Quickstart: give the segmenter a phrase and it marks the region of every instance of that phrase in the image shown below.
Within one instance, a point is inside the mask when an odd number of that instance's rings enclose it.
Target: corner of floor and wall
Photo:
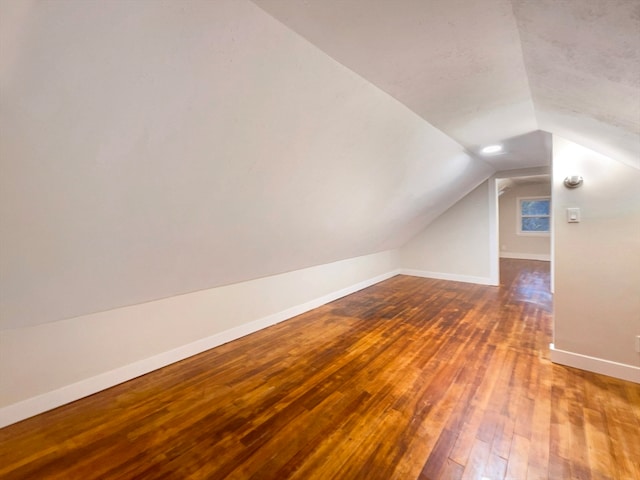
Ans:
[[[0,386],[0,427],[13,423],[97,392],[282,321],[399,274],[403,274],[489,285],[498,283],[491,277],[490,228],[486,220],[492,205],[491,180],[483,182],[398,250],[389,250],[242,282],[31,326],[5,329],[0,333]]]
[[[0,426],[4,426],[94,393],[290,318],[398,274],[396,250],[377,253],[243,282],[25,328],[5,329],[0,336],[2,399],[0,410]]]
[[[0,426],[5,426],[110,387],[279,322],[399,274],[403,274],[497,286],[496,194],[494,180],[486,180],[399,248],[215,288],[33,326],[2,330],[0,337],[2,398],[0,405]],[[640,300],[637,287],[640,283],[638,189],[639,171],[559,138],[555,138],[553,175],[554,257],[554,338],[549,351],[553,362],[640,383],[640,354],[635,349],[635,337],[640,331]],[[566,190],[561,180],[577,168],[585,178],[583,190]],[[567,224],[565,211],[569,207],[581,207],[581,224]],[[572,165],[565,164],[564,156],[571,155]],[[615,199],[606,192],[616,190]]]
[[[552,191],[553,242],[554,312],[553,340],[550,357],[553,362],[635,382],[640,384],[640,349],[637,342],[640,330],[640,170],[555,135],[553,140]],[[566,176],[583,176],[583,183],[579,188],[568,189],[563,183]],[[579,209],[579,223],[569,222],[567,208]]]

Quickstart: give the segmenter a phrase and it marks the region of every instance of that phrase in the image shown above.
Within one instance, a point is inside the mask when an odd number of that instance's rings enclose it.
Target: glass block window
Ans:
[[[518,199],[518,234],[550,234],[550,197],[522,197]]]

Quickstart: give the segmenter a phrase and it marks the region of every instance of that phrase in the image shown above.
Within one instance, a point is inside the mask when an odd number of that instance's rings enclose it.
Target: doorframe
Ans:
[[[500,260],[499,251],[499,194],[497,184],[497,179],[543,175],[547,175],[551,176],[551,166],[542,166],[529,168],[506,170],[496,172],[488,179],[489,199],[489,250],[490,272],[490,280],[492,285],[500,285],[500,270],[499,266]],[[551,256],[550,260],[551,278],[551,292],[553,293],[554,287],[553,274],[554,234],[552,226],[550,233]],[[551,195],[551,203],[553,199]]]

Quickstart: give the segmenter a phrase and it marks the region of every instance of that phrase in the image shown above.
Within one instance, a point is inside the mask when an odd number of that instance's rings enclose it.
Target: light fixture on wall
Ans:
[[[577,188],[583,184],[583,177],[578,175],[571,175],[573,176],[568,176],[564,179],[564,183],[565,187],[572,189]]]

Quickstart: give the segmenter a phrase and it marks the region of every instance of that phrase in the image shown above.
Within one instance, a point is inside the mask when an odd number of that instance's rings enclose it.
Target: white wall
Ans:
[[[640,382],[640,355],[634,348],[635,335],[640,335],[640,171],[554,135],[553,152],[553,191],[555,287],[554,304],[554,361]],[[583,175],[584,185],[576,189],[566,189],[562,183],[566,175]],[[569,206],[581,209],[581,223],[566,223],[566,210]]]
[[[303,312],[384,279],[396,273],[397,259],[396,251],[387,251],[246,282],[197,292],[137,305],[40,325],[4,330],[0,336],[0,426],[16,421],[100,390],[247,334]]]
[[[490,166],[469,156],[459,144],[246,0],[122,2],[59,0],[52,2],[0,2],[0,83],[3,87],[0,120],[0,291],[0,328],[18,328],[51,322],[395,248],[491,173]]]
[[[0,380],[0,401],[5,418],[19,418],[65,402],[231,339],[386,276],[398,264],[392,251],[487,177],[494,169],[467,154],[464,148],[385,93],[340,64],[247,0],[123,2],[61,0],[54,2],[0,2],[0,80],[2,100],[0,115]]]
[[[492,222],[489,221],[491,208],[491,203],[495,204],[495,188],[490,187],[491,181],[485,181],[440,216],[417,235],[399,249],[401,270],[408,274],[485,284],[495,284],[496,280],[492,275],[491,237]]]
[[[513,258],[543,260],[550,260],[550,236],[534,236],[518,234],[518,197],[550,196],[551,192],[550,181],[541,183],[521,184],[514,184],[499,197],[499,234],[500,256],[504,258]]]

